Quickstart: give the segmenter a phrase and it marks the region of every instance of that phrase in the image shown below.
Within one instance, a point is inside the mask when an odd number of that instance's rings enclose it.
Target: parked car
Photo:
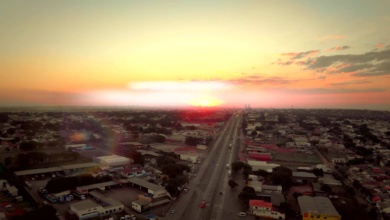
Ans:
[[[237,215],[241,217],[246,217],[247,214],[244,212],[239,212]]]
[[[200,206],[201,208],[205,208],[205,201],[203,199]]]

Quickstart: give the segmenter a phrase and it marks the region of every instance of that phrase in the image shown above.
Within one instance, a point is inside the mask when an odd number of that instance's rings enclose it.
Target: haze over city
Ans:
[[[0,106],[208,106],[241,107],[249,103],[254,107],[291,108],[356,108],[390,110],[390,25],[390,2],[385,0],[371,1],[346,0],[338,2],[301,0],[295,1],[78,1],[1,1],[0,6]]]

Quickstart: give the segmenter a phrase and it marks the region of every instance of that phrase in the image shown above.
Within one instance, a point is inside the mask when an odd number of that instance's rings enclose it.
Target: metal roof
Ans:
[[[93,162],[88,163],[75,164],[67,165],[63,165],[59,167],[62,167],[64,170],[73,169],[85,168],[92,167],[98,167],[99,165],[100,164]]]
[[[19,176],[28,175],[40,174],[45,173],[54,172],[63,171],[63,168],[59,167],[51,167],[49,168],[35,169],[29,170],[15,171],[15,175]]]
[[[292,172],[292,176],[294,177],[309,178],[317,178],[313,173],[305,172]]]
[[[143,187],[156,191],[163,190],[165,190],[162,186],[154,184],[142,179],[136,177],[128,179],[129,183],[132,183],[140,186]]]
[[[100,205],[89,199],[87,199],[85,200],[71,204],[70,206],[77,210],[82,210],[96,208],[100,206]]]
[[[329,198],[320,196],[315,197],[305,196],[300,196],[299,198],[298,196],[298,201],[302,215],[303,213],[307,213],[320,214],[339,216],[339,214],[333,205]]]

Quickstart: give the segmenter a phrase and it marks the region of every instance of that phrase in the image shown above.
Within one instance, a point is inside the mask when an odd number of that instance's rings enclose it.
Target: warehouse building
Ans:
[[[102,168],[105,169],[116,168],[120,168],[129,165],[131,162],[129,158],[124,157],[116,155],[112,155],[108,156],[103,156],[94,158],[95,162],[99,163]]]
[[[305,196],[300,196],[299,198],[298,196],[298,201],[301,213],[303,220],[341,220],[341,217],[333,205],[329,198],[320,196],[315,197]]]

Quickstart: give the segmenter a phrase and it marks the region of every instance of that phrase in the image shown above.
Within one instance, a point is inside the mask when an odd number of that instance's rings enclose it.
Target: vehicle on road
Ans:
[[[237,215],[241,217],[246,217],[247,214],[244,212],[239,212]]]
[[[230,165],[229,167],[229,164],[226,164],[226,168],[229,169]]]
[[[171,212],[171,214],[174,214],[175,212],[174,208]]]
[[[203,199],[200,206],[200,208],[205,208],[205,201]]]
[[[231,171],[229,169],[228,174],[229,178],[231,175]]]

